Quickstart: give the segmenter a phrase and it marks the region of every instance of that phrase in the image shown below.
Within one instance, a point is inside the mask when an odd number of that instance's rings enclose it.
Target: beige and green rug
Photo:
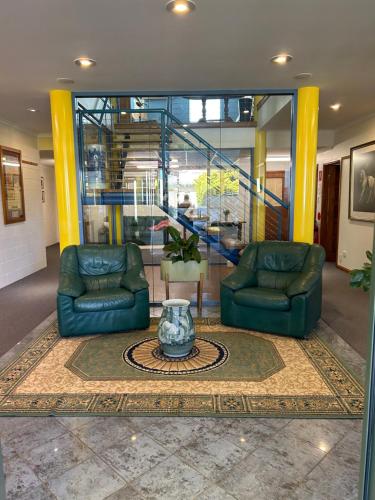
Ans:
[[[364,393],[361,385],[317,336],[304,340],[264,334],[224,326],[214,319],[196,320],[197,343],[194,351],[179,363],[165,358],[159,349],[156,336],[157,318],[148,330],[97,336],[63,339],[59,337],[56,323],[51,324],[40,337],[0,373],[0,415],[161,415],[212,416],[362,418]]]

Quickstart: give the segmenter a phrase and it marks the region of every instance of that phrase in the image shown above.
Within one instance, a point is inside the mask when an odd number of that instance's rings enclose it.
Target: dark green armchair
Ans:
[[[124,246],[102,245],[74,245],[66,247],[61,255],[59,285],[57,296],[57,310],[60,336],[74,336],[97,333],[106,333],[138,329],[146,329],[149,325],[149,298],[148,283],[145,278],[141,253],[139,247],[131,242]]]
[[[269,241],[251,243],[246,248],[235,271],[221,281],[221,320],[223,324],[243,328],[296,337],[306,337],[316,324],[321,314],[322,288],[322,270],[325,259],[324,249],[319,245],[311,245],[303,243]]]

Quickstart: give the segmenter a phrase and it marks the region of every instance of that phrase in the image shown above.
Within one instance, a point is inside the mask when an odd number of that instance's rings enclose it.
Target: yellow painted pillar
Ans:
[[[294,195],[294,219],[293,240],[299,242],[313,243],[314,235],[315,206],[316,188],[316,163],[317,147],[319,100],[319,87],[305,87],[298,90],[297,116],[296,145],[295,184]]]
[[[116,235],[117,244],[122,246],[122,227],[123,223],[122,210],[122,205],[116,205],[115,209]]]
[[[264,202],[264,198],[265,194],[263,190],[266,183],[266,131],[257,128],[255,132],[254,161],[254,166],[253,177],[257,182],[256,186],[252,185],[251,188],[256,191],[259,197],[253,196],[252,211],[252,241],[261,241],[265,240],[265,224],[266,212]],[[254,116],[257,120],[257,105],[262,96],[255,96],[255,109]]]
[[[51,90],[50,95],[53,141],[55,168],[56,186],[59,230],[60,238],[60,250],[62,251],[66,246],[80,243],[78,204],[76,170],[74,143],[72,99],[71,92],[64,90]]]

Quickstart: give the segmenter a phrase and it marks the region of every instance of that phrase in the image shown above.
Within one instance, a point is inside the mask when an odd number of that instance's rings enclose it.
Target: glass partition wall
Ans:
[[[164,287],[160,280],[159,266],[168,237],[165,228],[169,225],[176,227],[183,235],[199,234],[201,254],[209,260],[210,274],[204,290],[204,305],[209,306],[218,304],[220,279],[238,262],[242,250],[250,241],[268,239],[289,239],[289,204],[291,188],[293,95],[226,95],[178,96],[76,96],[75,103],[80,179],[81,212],[84,243],[121,244],[131,241],[137,243],[141,248],[149,282],[151,299],[156,305],[165,299]],[[195,300],[195,284],[176,285],[170,293]]]

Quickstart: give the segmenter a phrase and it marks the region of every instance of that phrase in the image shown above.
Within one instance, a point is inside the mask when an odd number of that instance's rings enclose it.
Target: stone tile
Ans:
[[[125,480],[129,482],[143,474],[159,463],[167,458],[171,453],[154,441],[147,435],[141,433],[139,434],[133,434],[130,439],[126,439],[119,443],[104,450],[100,455],[103,459],[115,469]]]
[[[33,424],[36,417],[0,417],[0,434],[1,440],[8,440],[9,442],[9,437],[15,433],[17,434],[22,427]]]
[[[41,486],[41,483],[33,471],[27,463],[17,456],[14,456],[12,460],[6,461],[4,462],[5,482],[7,499],[15,499],[33,489]]]
[[[100,417],[97,417],[86,416],[84,417],[57,417],[57,420],[68,429],[72,431],[74,431],[85,425],[87,425],[95,422],[95,420]]]
[[[249,419],[231,419],[233,422],[221,422],[222,418],[206,435],[207,439],[210,434],[216,433],[219,436],[223,437],[234,444],[249,452],[254,450],[263,444],[265,440],[270,440],[277,430],[269,426],[266,426],[257,419],[247,418]]]
[[[282,434],[289,437],[293,436],[303,441],[305,441],[325,452],[330,451],[353,427],[352,421],[341,419],[334,420],[326,419],[296,419],[292,421],[283,429]]]
[[[144,431],[170,451],[174,452],[185,445],[199,437],[201,437],[213,427],[214,423],[214,419],[204,418],[176,418],[166,422],[154,424],[145,428]]]
[[[306,475],[313,469],[326,454],[326,452],[313,446],[307,442],[302,440],[290,433],[284,432],[287,430],[282,430],[271,439],[264,442],[262,447],[255,450],[253,454],[256,457],[266,462],[271,463],[274,468],[277,468],[294,477],[300,477],[301,474]]]
[[[16,500],[56,500],[56,496],[44,485],[42,485],[34,488],[28,489],[23,494],[17,495],[16,497],[12,497]]]
[[[232,495],[239,500],[280,500],[284,495],[288,498],[287,496],[296,486],[293,479],[289,477],[287,473],[280,468],[276,468],[266,460],[252,454],[226,474],[224,474],[218,485],[223,488],[226,492]]]
[[[135,489],[141,493],[145,499],[154,500],[190,500],[208,487],[210,482],[194,469],[181,461],[176,456],[172,456],[167,459],[137,479],[132,484]]]
[[[127,485],[116,492],[105,498],[105,500],[142,500],[144,497],[138,492],[130,485]]]
[[[214,481],[218,479],[224,472],[228,471],[247,455],[247,451],[243,449],[224,438],[220,438],[213,441],[202,440],[198,439],[179,449],[175,454],[192,466],[197,468],[201,474]]]
[[[359,457],[357,461],[350,457],[331,453],[326,457],[322,461],[307,477],[303,485],[309,494],[310,493],[312,499],[323,498],[329,500],[354,500],[358,498],[358,486],[360,467]],[[319,492],[320,497],[316,493]]]
[[[216,485],[213,485],[208,488],[198,495],[194,500],[235,500],[235,497],[234,497],[229,494],[223,489]]]
[[[86,445],[97,453],[124,440],[134,434],[134,430],[130,427],[128,419],[119,417],[104,417],[95,419],[92,423],[79,427],[72,432],[83,441]]]
[[[68,469],[73,467],[86,460],[93,455],[92,451],[88,448],[79,440],[70,434],[61,436],[49,441],[43,445],[24,454],[34,471],[42,481],[55,477],[59,475]]]
[[[49,487],[59,500],[87,499],[94,500],[102,500],[125,486],[124,481],[108,466],[97,457],[89,459],[48,482]]]
[[[11,448],[17,451],[20,456],[32,449],[38,447],[55,438],[62,435],[67,432],[66,428],[61,425],[54,417],[34,417],[30,423],[22,426],[18,429],[14,428],[9,434],[3,437],[5,443]]]

